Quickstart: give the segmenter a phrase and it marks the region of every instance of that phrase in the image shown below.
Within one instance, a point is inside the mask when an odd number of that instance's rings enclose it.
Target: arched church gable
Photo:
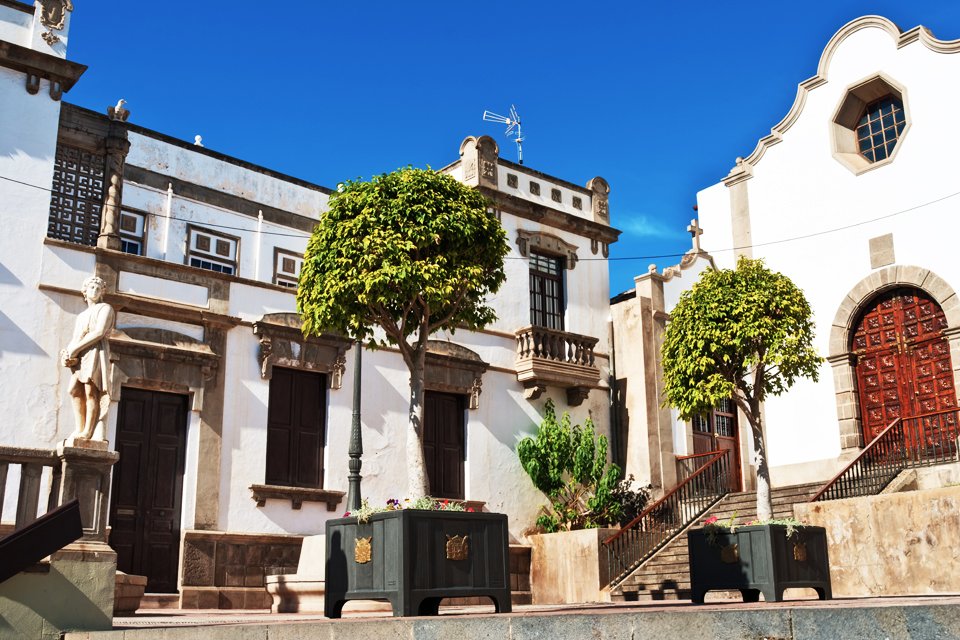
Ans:
[[[956,389],[960,387],[960,374],[955,363],[960,362],[960,303],[953,288],[935,273],[922,267],[901,265],[879,269],[856,284],[845,297],[836,314],[831,329],[828,360],[833,368],[836,404],[840,428],[841,447],[846,450],[862,446],[865,425],[870,432],[867,436],[875,435],[873,422],[880,419],[880,405],[873,406],[858,394],[865,383],[879,385],[874,392],[887,383],[890,400],[898,398],[895,384],[904,384],[902,371],[897,377],[897,370],[906,366],[905,356],[897,355],[904,347],[894,347],[883,358],[883,346],[878,337],[869,357],[866,351],[866,343],[854,344],[858,328],[862,333],[865,318],[875,323],[874,318],[889,312],[890,331],[903,332],[897,328],[902,323],[893,316],[902,312],[893,308],[898,290],[906,297],[912,297],[920,314],[927,314],[941,338],[935,345],[926,340],[929,352],[916,354],[918,359],[935,358],[938,368],[947,366],[950,371],[947,384],[951,385],[949,403],[956,406]],[[864,366],[877,367],[877,374],[866,379],[864,370],[858,371],[858,359],[864,359]],[[918,374],[909,384],[924,385],[923,376]],[[865,420],[864,410],[871,412],[872,418]],[[903,407],[908,413],[920,408]],[[909,309],[902,313],[913,314]]]

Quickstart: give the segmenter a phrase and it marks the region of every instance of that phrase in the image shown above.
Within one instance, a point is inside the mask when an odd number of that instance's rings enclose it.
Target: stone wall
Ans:
[[[603,528],[529,536],[532,547],[530,579],[533,604],[545,604],[591,602],[603,601],[610,598],[600,590],[610,582],[606,553],[601,543],[619,530]]]
[[[184,535],[181,598],[180,607],[186,609],[270,609],[271,599],[265,589],[265,576],[270,575],[294,574],[297,570],[302,542],[302,536],[286,535],[239,534],[207,531],[186,531]]]
[[[850,499],[795,505],[796,517],[811,524],[825,527],[827,531],[833,597],[928,595],[960,592],[960,487],[941,488]]]

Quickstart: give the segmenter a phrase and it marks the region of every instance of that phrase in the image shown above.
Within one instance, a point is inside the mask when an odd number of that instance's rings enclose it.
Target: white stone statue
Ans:
[[[106,283],[96,275],[84,280],[81,291],[88,306],[77,318],[72,339],[68,346],[60,353],[62,365],[71,369],[72,373],[69,389],[75,412],[76,429],[69,439],[105,441],[107,417],[110,403],[111,374],[108,337],[115,325],[115,313],[113,308],[102,300]]]

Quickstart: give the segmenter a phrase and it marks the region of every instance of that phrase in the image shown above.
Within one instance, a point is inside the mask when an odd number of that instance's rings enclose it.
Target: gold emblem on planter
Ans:
[[[449,560],[468,560],[468,535],[458,536],[448,536],[446,546],[446,558]]]
[[[722,562],[731,564],[738,562],[740,558],[739,553],[739,549],[737,544],[732,544],[727,546],[722,547],[720,551],[720,558]]]
[[[357,537],[355,545],[355,562],[359,564],[364,564],[371,561],[372,548],[371,544],[372,536],[367,538]]]
[[[801,562],[805,562],[807,559],[807,551],[805,543],[798,542],[793,544],[793,557],[795,561]]]

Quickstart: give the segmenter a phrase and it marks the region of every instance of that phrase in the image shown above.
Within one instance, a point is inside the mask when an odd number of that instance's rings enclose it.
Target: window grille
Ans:
[[[70,145],[58,144],[55,155],[54,173],[51,192],[51,202],[47,235],[52,238],[95,247],[100,232],[102,208],[104,196],[104,157]]]

